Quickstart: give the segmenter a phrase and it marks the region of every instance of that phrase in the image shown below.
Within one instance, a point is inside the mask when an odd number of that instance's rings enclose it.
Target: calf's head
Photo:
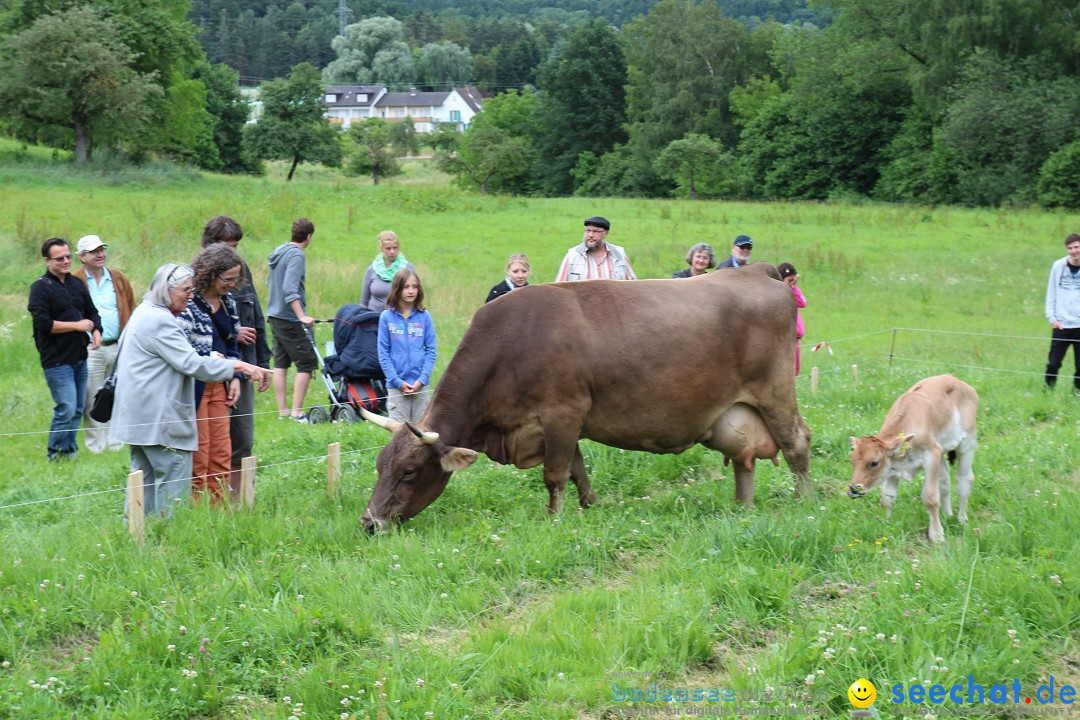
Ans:
[[[861,438],[851,437],[852,448],[851,459],[854,473],[847,493],[851,498],[862,497],[888,477],[893,465],[905,459],[910,451],[910,442],[914,435],[902,433],[894,437],[884,439],[878,436],[870,436]]]
[[[364,418],[392,432],[392,438],[380,453],[377,460],[378,480],[361,520],[368,532],[373,533],[412,518],[434,501],[444,490],[453,471],[466,468],[476,461],[478,454],[471,449],[449,446],[439,439],[438,433],[427,431],[410,423],[401,423],[361,410]]]

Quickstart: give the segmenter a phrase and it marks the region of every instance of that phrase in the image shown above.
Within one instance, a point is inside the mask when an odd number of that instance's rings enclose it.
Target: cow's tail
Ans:
[[[949,450],[947,456],[947,458],[950,465],[955,465],[957,456],[956,450]]]

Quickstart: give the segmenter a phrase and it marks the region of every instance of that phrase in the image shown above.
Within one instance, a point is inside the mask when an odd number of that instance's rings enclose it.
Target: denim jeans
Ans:
[[[85,403],[86,386],[88,377],[87,364],[85,360],[43,370],[55,405],[48,443],[48,457],[52,458],[61,453],[68,454],[75,453],[78,449],[77,438]]]

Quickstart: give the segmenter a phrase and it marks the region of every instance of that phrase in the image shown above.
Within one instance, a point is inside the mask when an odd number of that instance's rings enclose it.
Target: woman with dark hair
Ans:
[[[195,352],[176,319],[184,311],[194,290],[192,282],[193,272],[189,266],[170,263],[160,267],[140,305],[135,309],[121,337],[116,371],[117,377],[114,406],[109,432],[110,440],[130,445],[131,457],[130,470],[143,472],[145,513],[171,514],[173,502],[189,494],[193,452],[198,448],[194,391],[195,381],[223,381],[240,372],[260,381],[263,387],[268,382],[269,371],[238,360],[201,356]]]
[[[691,247],[686,257],[686,262],[690,267],[686,269],[673,273],[672,278],[687,278],[705,274],[710,269],[716,267],[716,260],[714,251],[708,243],[697,243]]]
[[[491,289],[485,303],[490,302],[496,298],[517,289],[529,285],[528,281],[531,268],[528,257],[522,253],[515,253],[508,258],[506,269],[506,278]]]
[[[242,281],[242,261],[234,249],[222,242],[205,247],[192,262],[194,294],[179,318],[189,342],[199,355],[241,359],[238,342],[240,324],[236,303],[230,292]],[[231,470],[230,409],[240,397],[241,376],[237,374],[226,382],[196,383],[195,392],[199,443],[193,461],[193,493],[207,492],[215,503],[224,502],[228,497],[227,480]]]

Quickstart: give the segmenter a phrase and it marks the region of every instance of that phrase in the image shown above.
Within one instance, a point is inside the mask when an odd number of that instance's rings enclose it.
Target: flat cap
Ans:
[[[586,219],[584,222],[584,226],[594,226],[599,227],[605,230],[610,230],[610,223],[606,218],[599,216],[594,216]]]

